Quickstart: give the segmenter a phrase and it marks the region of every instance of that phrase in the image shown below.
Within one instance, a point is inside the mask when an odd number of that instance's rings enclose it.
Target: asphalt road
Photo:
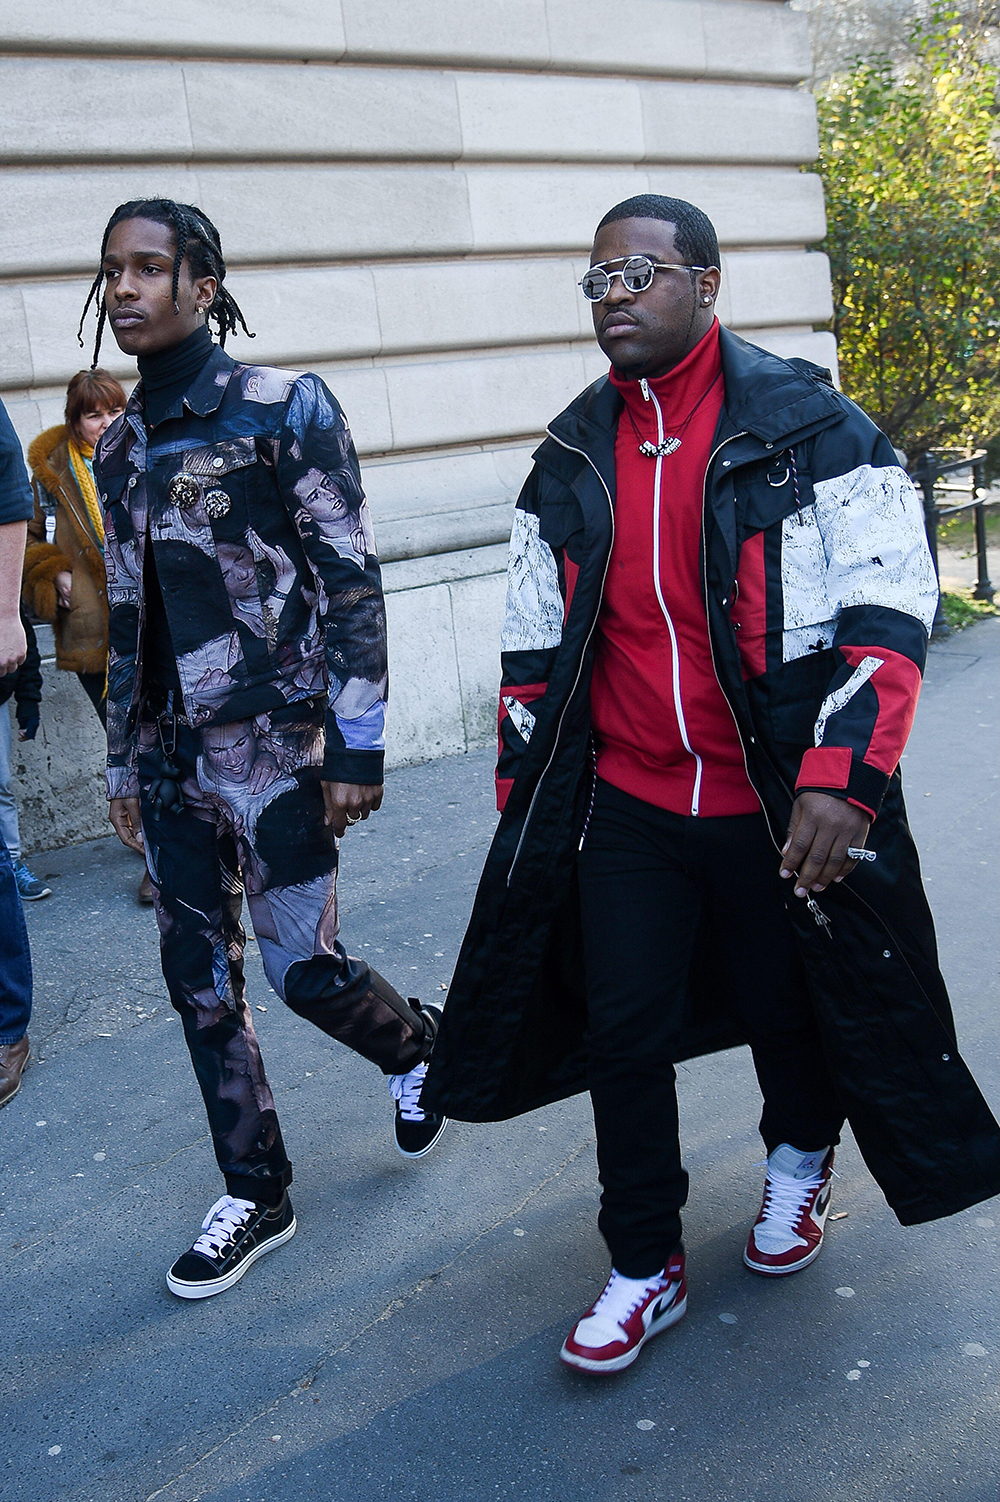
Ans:
[[[760,1197],[758,1098],[746,1050],[688,1064],[681,1073],[682,1121],[692,1190],[686,1219],[690,1314],[619,1377],[594,1381],[568,1371],[556,1359],[562,1337],[602,1285],[608,1264],[595,1224],[597,1193],[592,1120],[583,1097],[494,1128],[453,1123],[430,1159],[409,1165],[391,1149],[391,1100],[377,1072],[288,1013],[268,990],[255,957],[248,968],[262,1045],[296,1172],[297,1236],[226,1295],[197,1304],[171,1298],[162,1276],[221,1190],[193,1077],[159,977],[153,918],[134,904],[138,864],[108,840],[34,858],[55,894],[28,910],[36,968],[35,1060],[19,1096],[0,1116],[7,1171],[0,1231],[4,1502],[390,1502],[634,1502],[984,1502],[997,1496],[995,1201],[936,1224],[901,1230],[848,1140],[839,1155],[834,1211],[823,1257],[799,1277],[768,1283],[742,1268],[741,1246]],[[992,1100],[996,1098],[999,621],[992,620],[934,649],[904,775],[966,1056]],[[344,938],[411,994],[444,995],[493,823],[488,752],[393,774],[382,813],[343,842]]]

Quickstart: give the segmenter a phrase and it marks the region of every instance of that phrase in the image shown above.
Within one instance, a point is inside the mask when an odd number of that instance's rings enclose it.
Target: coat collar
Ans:
[[[829,373],[805,360],[787,360],[759,348],[722,327],[719,337],[723,365],[725,397],[715,441],[744,432],[771,446],[796,441],[840,419],[843,414],[843,401],[829,383]],[[576,398],[548,427],[549,439],[541,445],[535,456],[544,466],[561,473],[565,466],[551,443],[581,452],[593,463],[612,496],[615,492],[614,445],[623,399],[605,375]]]
[[[828,372],[806,360],[786,360],[746,341],[724,327],[720,332],[725,391],[724,410],[733,432],[746,431],[766,443],[789,443],[820,427],[839,419],[843,412],[842,401],[831,385]]]
[[[28,455],[29,467],[36,478],[50,494],[55,494],[60,488],[72,490],[76,489],[69,463],[67,447],[67,430],[65,425],[57,425],[42,432],[29,444]]]
[[[182,399],[169,409],[164,420],[182,417],[184,407],[199,416],[208,416],[219,408],[237,362],[216,344],[204,365],[192,381]],[[130,420],[135,418],[142,422],[143,414],[143,388],[141,380],[133,390],[126,408],[126,417],[134,429],[135,423]]]

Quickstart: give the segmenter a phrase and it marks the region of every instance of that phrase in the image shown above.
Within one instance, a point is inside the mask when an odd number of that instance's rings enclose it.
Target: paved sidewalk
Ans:
[[[981,1502],[996,1494],[994,1203],[929,1226],[901,1230],[848,1140],[838,1158],[837,1211],[822,1258],[799,1277],[770,1284],[744,1271],[739,1254],[760,1193],[758,1098],[746,1050],[685,1065],[681,1079],[683,1128],[692,1187],[686,1225],[691,1291],[689,1317],[619,1378],[590,1382],[557,1363],[560,1340],[606,1277],[606,1256],[595,1227],[597,1191],[592,1122],[582,1097],[494,1128],[452,1123],[435,1155],[409,1165],[390,1146],[391,1101],[379,1074],[287,1012],[266,987],[256,957],[249,964],[252,1002],[296,1177],[297,1236],[228,1294],[196,1305],[172,1299],[162,1276],[220,1190],[196,1085],[159,977],[153,917],[133,903],[138,865],[109,839],[36,858],[55,895],[27,910],[36,966],[35,1062],[18,1097],[0,1116],[7,1168],[0,1242],[3,1283],[4,1446],[0,1482],[4,1502],[469,1502],[509,1497],[524,1502]],[[999,620],[989,620],[935,647],[904,774],[966,1058],[996,1099]],[[488,752],[393,774],[382,813],[343,842],[344,937],[406,991],[432,998],[448,981],[493,823]]]

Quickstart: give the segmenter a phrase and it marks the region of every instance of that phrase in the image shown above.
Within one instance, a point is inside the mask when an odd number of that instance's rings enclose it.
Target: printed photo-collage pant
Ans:
[[[196,729],[170,714],[148,719],[140,726],[139,778],[141,819],[160,932],[162,969],[172,1005],[179,1015],[205,1103],[218,1162],[230,1194],[261,1203],[278,1203],[292,1175],[245,994],[242,904],[245,893],[266,976],[277,995],[295,1012],[391,1074],[408,1072],[429,1055],[435,1030],[435,1019],[404,999],[364,961],[349,957],[337,938],[337,841],[325,823],[320,775],[324,751],[322,702],[305,700],[253,719]],[[163,770],[182,792],[183,808],[163,807]]]

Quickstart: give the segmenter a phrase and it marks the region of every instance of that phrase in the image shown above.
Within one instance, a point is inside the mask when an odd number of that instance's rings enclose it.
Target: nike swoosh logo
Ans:
[[[823,1214],[826,1210],[831,1198],[831,1189],[828,1185],[823,1192],[818,1196],[814,1206],[814,1213],[819,1214]]]

